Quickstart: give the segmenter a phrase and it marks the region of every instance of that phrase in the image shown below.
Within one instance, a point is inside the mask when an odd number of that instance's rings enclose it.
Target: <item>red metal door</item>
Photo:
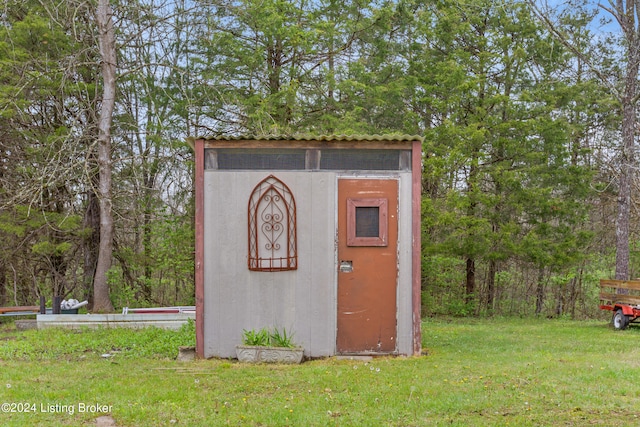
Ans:
[[[391,353],[396,351],[396,293],[398,272],[397,259],[398,222],[398,181],[394,179],[338,179],[338,247],[337,352],[341,354]]]

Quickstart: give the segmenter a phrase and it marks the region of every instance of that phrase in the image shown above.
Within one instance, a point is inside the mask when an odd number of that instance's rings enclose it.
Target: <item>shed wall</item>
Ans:
[[[335,355],[336,335],[337,273],[335,244],[336,226],[337,178],[341,176],[389,177],[390,175],[342,174],[337,172],[305,171],[205,171],[204,178],[204,357],[235,357],[235,346],[241,343],[243,330],[274,326],[295,332],[295,343],[304,346],[307,358]],[[298,269],[293,271],[267,272],[250,271],[247,267],[248,222],[247,203],[254,187],[271,172],[289,187],[296,201],[297,221]],[[399,354],[412,354],[412,333],[411,172],[391,174],[400,181],[399,219],[398,350]]]

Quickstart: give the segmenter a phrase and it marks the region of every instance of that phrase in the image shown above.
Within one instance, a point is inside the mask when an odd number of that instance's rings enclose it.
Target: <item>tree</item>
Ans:
[[[571,36],[571,28],[563,24],[563,20],[572,13],[590,14],[584,12],[585,3],[568,2],[558,14],[545,2],[537,2],[530,0],[530,4],[540,19],[554,35],[558,39],[588,64],[596,75],[600,78],[601,84],[609,89],[611,94],[617,99],[622,117],[620,129],[621,141],[619,148],[619,168],[616,225],[615,231],[616,239],[616,255],[615,278],[619,280],[629,280],[631,195],[636,161],[634,153],[635,137],[637,125],[637,105],[640,94],[638,87],[638,75],[640,64],[640,5],[636,1],[610,0],[607,5],[598,3],[598,7],[608,12],[619,25],[623,42],[619,44],[625,64],[621,74],[612,76],[587,52],[595,46],[584,46],[576,44]],[[591,12],[591,17],[596,14]]]
[[[407,133],[424,135],[425,276],[453,282],[462,302],[479,303],[478,310],[497,310],[506,287],[525,310],[548,307],[548,283],[562,283],[581,262],[581,245],[586,239],[585,211],[591,194],[585,189],[591,166],[598,166],[601,180],[623,169],[621,159],[602,166],[596,156],[612,154],[604,145],[597,154],[587,154],[592,142],[623,133],[606,127],[624,112],[593,83],[595,75],[615,83],[607,87],[613,94],[622,78],[612,49],[600,62],[588,53],[590,15],[562,14],[564,42],[549,37],[549,29],[538,24],[522,2],[478,0],[446,1],[393,0],[388,2],[257,0],[194,2],[189,0],[99,1],[97,5],[80,1],[7,0],[0,16],[0,300],[28,301],[38,293],[64,292],[81,287],[98,311],[110,310],[113,304],[154,304],[189,299],[192,196],[190,153],[183,143],[185,136],[218,134],[361,133]],[[617,3],[608,8],[629,28],[629,19],[618,12]],[[447,279],[425,270],[446,270]],[[607,203],[608,191],[603,189],[601,199]]]
[[[93,310],[99,312],[110,312],[114,310],[110,299],[107,273],[111,265],[113,249],[113,224],[111,184],[112,172],[111,145],[111,126],[116,94],[116,50],[112,11],[108,0],[98,0],[96,12],[96,21],[98,28],[98,39],[100,52],[103,89],[98,127],[98,159],[99,170],[98,195],[100,215],[100,243],[94,281],[94,299]]]
[[[121,285],[116,286],[115,293],[135,296],[137,304],[164,304],[165,287],[173,287],[168,281],[181,284],[178,294],[188,294],[190,286],[182,286],[186,281],[171,273],[160,249],[177,243],[191,227],[189,203],[177,200],[173,195],[191,194],[191,179],[185,178],[188,150],[179,140],[193,130],[192,105],[207,105],[207,100],[198,98],[199,90],[188,83],[198,74],[191,66],[189,53],[194,42],[192,34],[202,18],[200,6],[186,9],[186,2],[171,3],[171,7],[161,0],[152,5],[129,2],[118,4],[119,24],[119,65],[117,114],[113,124],[118,131],[114,150],[116,159],[114,191],[118,196],[115,205],[116,214],[128,220],[115,225],[114,259],[118,262],[113,266],[112,277],[121,272]],[[161,242],[155,230],[166,225],[169,216],[173,218],[170,222],[177,229],[164,235],[166,242]],[[176,260],[191,257],[190,245],[185,245],[174,253]],[[185,277],[192,277],[187,269],[184,273]]]
[[[554,265],[558,268],[569,263],[563,261],[563,251],[572,246],[576,255],[583,240],[572,238],[572,227],[584,218],[588,171],[584,165],[571,163],[570,147],[566,144],[569,128],[562,113],[567,107],[568,89],[561,80],[568,58],[560,45],[547,37],[533,19],[527,7],[519,2],[494,2],[482,0],[453,5],[438,3],[432,7],[433,20],[424,22],[423,31],[430,44],[419,68],[425,122],[432,124],[426,131],[426,175],[441,174],[431,177],[441,188],[434,191],[428,206],[437,217],[428,219],[436,224],[426,250],[463,257],[466,265],[465,292],[470,303],[476,295],[484,294],[480,300],[488,310],[492,311],[495,295],[495,278],[506,261],[520,259],[532,262],[538,268]],[[482,261],[486,266],[484,289],[477,285],[477,272]],[[538,259],[536,248],[546,248],[543,259]],[[556,245],[565,249],[551,250]]]
[[[370,52],[358,51],[356,45],[363,40],[361,47],[368,46],[367,38],[373,38],[373,27],[389,19],[388,11],[380,15],[378,9],[372,5],[362,5],[357,2],[338,2],[330,0],[311,3],[276,0],[260,1],[244,0],[239,2],[225,1],[214,2],[207,25],[201,31],[208,36],[202,39],[194,62],[202,66],[201,74],[211,92],[217,108],[208,115],[214,123],[207,131],[215,133],[283,134],[310,131],[317,133],[351,130],[358,117],[349,117],[353,109],[362,109],[358,102],[363,100],[361,92],[353,86],[364,86],[353,81],[349,68],[356,65],[359,60],[365,61]],[[392,84],[394,76],[385,76],[385,84]]]
[[[0,250],[2,262],[10,273],[15,298],[30,304],[40,295],[65,295],[69,291],[84,292],[75,279],[76,272],[83,270],[76,263],[86,232],[77,226],[77,215],[82,209],[78,201],[82,192],[87,138],[93,128],[92,109],[95,98],[92,94],[92,50],[82,43],[91,38],[89,33],[82,30],[86,9],[72,2],[59,3],[37,2],[7,2],[1,16],[3,30],[0,36],[0,157],[1,180],[0,211],[3,246]]]

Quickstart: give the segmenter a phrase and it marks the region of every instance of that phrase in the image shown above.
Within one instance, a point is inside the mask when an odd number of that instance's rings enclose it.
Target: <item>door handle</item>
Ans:
[[[348,261],[344,260],[346,261],[340,261],[339,271],[342,273],[351,273],[353,270],[353,265],[352,261]]]

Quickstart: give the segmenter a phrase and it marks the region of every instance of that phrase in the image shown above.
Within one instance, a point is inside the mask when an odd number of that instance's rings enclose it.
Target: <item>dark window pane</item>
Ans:
[[[288,170],[305,170],[305,150],[286,149],[272,150],[259,150],[219,149],[217,157],[218,165],[218,169],[222,169],[267,170],[271,169]]]
[[[355,207],[355,218],[356,224],[355,237],[379,237],[379,207]]]
[[[358,150],[326,149],[321,151],[320,168],[326,170],[400,170],[400,150]]]

